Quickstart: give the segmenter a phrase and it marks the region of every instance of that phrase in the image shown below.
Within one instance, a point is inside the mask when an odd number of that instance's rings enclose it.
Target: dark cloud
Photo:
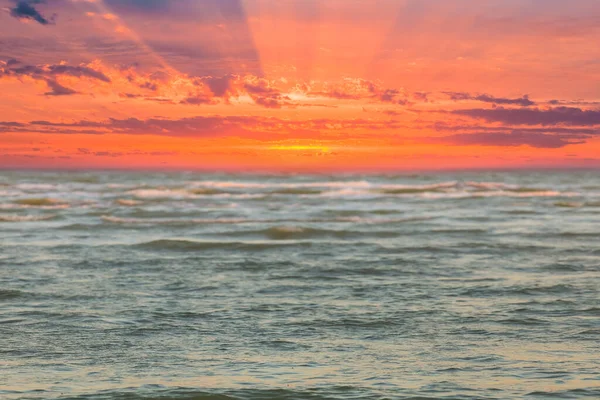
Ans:
[[[260,80],[256,83],[246,83],[244,86],[244,90],[252,97],[256,104],[260,105],[267,108],[280,108],[284,106],[288,106],[295,107],[289,96],[285,96],[278,90],[269,86],[268,82],[264,80]]]
[[[430,126],[437,131],[468,132],[482,132],[505,133],[509,133],[514,131],[514,128],[503,126],[492,126],[470,125],[454,125],[443,121],[439,121]],[[600,130],[592,128],[577,128],[545,127],[543,128],[520,128],[519,131],[523,132],[553,134],[563,135],[561,134],[574,135],[596,135],[600,134]]]
[[[175,1],[171,0],[104,0],[104,3],[115,10],[134,13],[159,14],[163,14],[167,13],[180,15],[184,17],[199,19],[200,21],[213,20],[219,18],[227,21],[246,20],[246,13],[243,5],[242,0],[179,0]]]
[[[136,94],[128,93],[121,93],[120,92],[119,97],[130,99],[143,98],[144,96]]]
[[[210,89],[213,94],[218,97],[222,97],[226,94],[232,90],[232,83],[236,77],[232,75],[226,75],[222,77],[205,77],[201,79]]]
[[[6,122],[0,121],[0,127],[24,127],[25,125],[25,124],[17,122],[9,122],[11,121]]]
[[[379,99],[384,102],[397,102],[397,98],[400,94],[399,90],[393,89],[388,89],[379,95]]]
[[[46,81],[49,88],[51,89],[50,92],[46,92],[45,95],[50,96],[61,96],[77,94],[79,92],[76,92],[76,91],[61,85],[57,82],[54,80],[50,79]]]
[[[257,84],[252,84],[246,83],[244,86],[245,90],[250,94],[272,94],[276,92],[276,90],[270,87],[264,82],[260,82]]]
[[[169,0],[105,0],[106,4],[117,9],[142,10],[150,12],[163,12],[169,9]]]
[[[109,133],[133,135],[155,135],[179,137],[208,137],[227,136],[250,137],[257,140],[271,140],[277,135],[282,135],[284,131],[287,138],[313,137],[318,134],[322,137],[329,135],[336,138],[352,134],[362,137],[369,137],[373,134],[368,131],[401,129],[405,127],[392,121],[375,121],[364,119],[341,120],[333,119],[317,119],[297,121],[271,117],[231,116],[220,116],[200,116],[176,119],[153,118],[144,120],[135,118],[121,119],[110,119],[106,121],[89,121],[85,120],[67,123],[46,121],[31,121],[29,125],[21,128],[10,128],[11,132],[17,130],[31,132],[65,134],[105,134]],[[360,129],[363,133],[355,132]]]
[[[45,81],[51,91],[45,93],[45,95],[52,96],[70,95],[78,93],[77,92],[62,85],[57,82],[56,78],[60,76],[70,76],[80,78],[85,77],[98,80],[105,82],[112,82],[107,76],[101,72],[85,66],[73,66],[61,64],[36,66],[32,65],[22,65],[18,62],[11,63],[7,62],[5,68],[0,67],[0,77],[5,76],[28,76],[34,79]]]
[[[505,105],[508,104],[517,105],[525,107],[532,106],[536,104],[536,103],[530,100],[528,95],[525,95],[521,98],[514,99],[504,98],[500,98],[492,96],[485,94],[474,96],[474,100],[478,100],[478,101],[496,104],[501,104]]]
[[[101,72],[85,66],[72,66],[60,64],[54,65],[43,65],[39,66],[29,65],[21,65],[18,63],[6,64],[7,68],[0,69],[0,75],[13,76],[21,76],[25,75],[30,76],[35,79],[45,79],[62,75],[67,76],[80,77],[86,77],[99,80],[106,82],[110,82],[110,79],[106,75]]]
[[[41,68],[36,66],[28,65],[12,68],[8,68],[2,71],[4,75],[22,75],[37,76],[41,76],[45,74],[45,71]]]
[[[271,97],[258,97],[254,99],[255,103],[264,107],[269,108],[281,108],[283,104],[279,101],[279,99]]]
[[[537,148],[560,148],[568,145],[585,143],[584,138],[576,135],[564,137],[559,135],[522,131],[514,131],[510,133],[488,133],[458,134],[449,136],[442,138],[442,142],[458,145],[506,146],[513,147],[525,145]]]
[[[10,67],[15,65],[20,64],[20,61],[16,59],[12,58],[13,59],[9,59],[6,61],[6,65]]]
[[[219,116],[209,117],[204,117],[200,116],[180,119],[162,119],[154,118],[143,120],[135,118],[121,119],[116,119],[112,118],[105,122],[85,121],[81,121],[70,123],[55,123],[48,121],[32,121],[30,124],[36,126],[66,128],[87,128],[104,129],[113,133],[130,134],[150,134],[168,136],[195,136],[199,137],[206,136],[219,136],[241,128],[247,125],[251,126],[257,124],[258,119],[250,117],[223,117]],[[97,131],[94,133],[102,133],[102,131]]]
[[[588,101],[580,99],[578,100],[558,100],[554,99],[554,100],[547,101],[549,105],[571,106],[572,107],[576,106],[579,107],[583,106],[586,107],[600,107],[600,101]]]
[[[100,151],[96,152],[92,152],[91,154],[98,157],[120,157],[124,155],[124,153],[122,152],[113,152],[103,151]]]
[[[418,101],[425,102],[429,102],[429,97],[428,99],[429,93],[425,92],[415,92],[414,94],[413,92],[413,97]]]
[[[460,92],[444,92],[444,94],[448,95],[452,100],[457,101],[473,100],[478,101],[495,104],[506,105],[517,105],[527,107],[535,105],[536,103],[530,100],[528,95],[524,95],[522,98],[518,98],[514,99],[497,97],[487,94],[483,94],[473,95],[468,93]]]
[[[180,102],[182,103],[181,104],[193,105],[197,105],[212,104],[213,102],[212,98],[201,96],[196,96],[194,97],[189,97]]]
[[[145,82],[139,85],[138,86],[143,89],[147,89],[151,91],[156,91],[158,88],[158,84],[153,82]]]
[[[61,65],[51,65],[47,66],[48,73],[51,75],[65,75],[77,77],[87,77],[100,80],[106,82],[110,82],[110,79],[104,74],[91,68],[84,66],[73,66],[65,65],[59,64]]]
[[[452,114],[464,116],[477,119],[481,119],[490,122],[498,122],[513,125],[556,125],[589,126],[600,125],[600,110],[584,110],[580,108],[568,107],[558,107],[547,109],[510,109],[499,107],[494,109],[479,109],[459,110],[451,111]]]
[[[9,10],[12,17],[19,19],[33,20],[43,25],[47,25],[53,23],[54,16],[50,19],[45,18],[34,6],[38,4],[44,4],[46,0],[17,0],[15,6]]]

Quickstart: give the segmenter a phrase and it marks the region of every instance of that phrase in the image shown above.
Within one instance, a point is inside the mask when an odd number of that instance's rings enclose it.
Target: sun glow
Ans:
[[[331,151],[330,147],[319,145],[274,145],[269,147],[269,150],[286,151],[307,151],[319,153],[330,153]]]

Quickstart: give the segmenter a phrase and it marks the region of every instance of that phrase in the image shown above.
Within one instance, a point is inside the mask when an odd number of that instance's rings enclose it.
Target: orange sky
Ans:
[[[52,0],[0,0],[0,168],[169,168],[230,170],[319,171],[558,167],[600,167],[600,3],[596,0],[363,0]]]

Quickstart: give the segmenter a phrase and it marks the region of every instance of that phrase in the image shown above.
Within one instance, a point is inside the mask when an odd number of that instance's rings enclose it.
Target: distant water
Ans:
[[[180,174],[0,172],[0,399],[442,399],[557,399],[600,398],[600,172],[542,173],[477,173],[381,176],[277,176]]]

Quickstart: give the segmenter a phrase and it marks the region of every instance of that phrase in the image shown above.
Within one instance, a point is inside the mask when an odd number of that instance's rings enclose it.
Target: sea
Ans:
[[[221,399],[600,399],[600,171],[513,171],[329,175],[90,171],[82,172],[0,171],[0,399]]]

